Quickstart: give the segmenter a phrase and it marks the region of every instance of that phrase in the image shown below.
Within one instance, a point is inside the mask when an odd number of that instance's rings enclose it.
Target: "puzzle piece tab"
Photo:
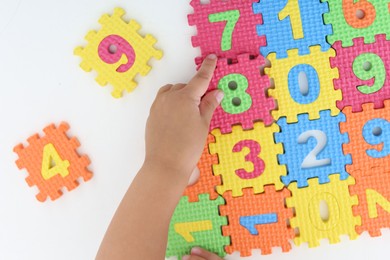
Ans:
[[[277,143],[281,143],[284,148],[284,154],[279,155],[279,163],[287,166],[287,175],[281,177],[282,181],[286,185],[296,181],[299,188],[307,186],[309,178],[318,178],[319,184],[328,183],[330,174],[340,174],[340,179],[346,179],[349,175],[345,170],[345,166],[352,163],[350,155],[343,156],[342,145],[348,142],[348,135],[339,133],[339,123],[345,121],[345,116],[341,113],[337,116],[331,116],[330,111],[320,111],[320,119],[310,120],[307,114],[298,115],[298,123],[287,123],[284,117],[277,122],[281,129],[280,133],[275,133],[275,139]]]
[[[280,182],[280,176],[286,175],[286,167],[278,164],[277,159],[277,154],[283,154],[283,148],[281,144],[275,144],[273,136],[274,132],[279,132],[279,127],[275,124],[266,128],[262,122],[258,122],[254,124],[254,129],[244,131],[241,126],[233,126],[232,133],[224,134],[218,129],[213,130],[212,133],[216,139],[216,143],[209,143],[210,154],[218,154],[219,164],[213,166],[214,174],[222,176],[222,184],[216,188],[218,193],[222,195],[225,192],[231,190],[233,197],[242,196],[244,188],[252,188],[255,194],[264,192],[264,186],[272,184],[279,190],[283,189],[284,185]]]
[[[86,155],[80,156],[77,152],[77,148],[81,145],[75,137],[69,138],[66,133],[69,129],[69,125],[65,123],[61,123],[57,128],[53,124],[43,129],[45,134],[43,137],[36,134],[28,138],[29,146],[18,145],[14,148],[14,152],[18,154],[18,159],[16,163],[19,169],[25,168],[29,175],[26,179],[28,186],[37,186],[39,193],[35,196],[39,201],[44,202],[49,196],[52,201],[58,199],[62,194],[61,189],[65,187],[70,191],[76,188],[79,184],[77,179],[82,177],[85,182],[92,178],[92,174],[86,167],[91,163]]]
[[[330,11],[324,14],[324,20],[326,24],[331,24],[333,29],[333,34],[326,38],[331,45],[337,41],[341,41],[343,47],[352,46],[353,44],[353,39],[356,38],[363,37],[365,43],[373,43],[375,40],[374,36],[378,34],[386,34],[388,39],[390,39],[390,28],[388,25],[390,24],[389,5],[389,0],[383,0],[357,1],[353,0],[320,0],[323,2],[328,2]]]
[[[327,3],[322,3],[317,0],[262,0],[253,5],[254,13],[263,15],[263,24],[257,25],[257,33],[261,36],[266,36],[267,45],[260,48],[262,55],[266,56],[270,53],[276,53],[277,58],[287,58],[287,50],[294,49],[298,49],[300,55],[305,55],[310,53],[309,46],[320,45],[323,52],[327,51],[330,47],[326,40],[326,36],[331,34],[332,30],[330,25],[324,25],[322,15],[329,11]]]
[[[197,166],[200,172],[199,178],[197,182],[192,185],[187,187],[183,195],[188,197],[189,202],[197,202],[199,194],[209,194],[211,200],[218,198],[218,194],[215,190],[215,186],[220,185],[221,183],[221,177],[213,175],[212,168],[212,164],[218,164],[218,158],[215,154],[213,155],[210,154],[208,145],[215,142],[215,137],[210,134],[208,136],[207,143],[204,148],[202,155],[199,162],[198,162]]]
[[[287,51],[289,57],[282,59],[277,59],[275,53],[269,54],[267,58],[271,61],[271,67],[264,70],[269,77],[274,79],[275,88],[268,90],[269,95],[277,100],[278,106],[278,110],[272,111],[272,115],[276,120],[283,116],[287,118],[288,123],[297,122],[297,115],[307,113],[309,114],[309,119],[318,119],[320,110],[331,110],[333,116],[339,115],[340,111],[336,106],[336,101],[342,99],[341,90],[334,90],[333,79],[338,78],[338,74],[337,69],[330,68],[330,57],[334,57],[336,54],[334,50],[330,49],[326,52],[322,52],[320,46],[310,47],[310,54],[306,55],[300,56],[297,49]],[[306,78],[307,86],[300,82],[299,77]]]
[[[207,4],[202,4],[200,0],[192,0],[191,5],[194,10],[193,14],[188,15],[189,25],[196,26],[198,35],[192,37],[192,43],[193,47],[200,47],[201,52],[201,56],[196,59],[196,64],[200,64],[207,55],[214,54],[221,58],[235,59],[239,55],[245,53],[252,55],[258,55],[260,46],[265,46],[265,37],[259,37],[256,32],[256,25],[262,23],[262,15],[254,14],[252,10],[252,4],[257,2],[257,0],[250,0],[246,1],[236,0],[212,0]]]
[[[327,238],[331,244],[338,243],[340,235],[349,235],[350,239],[356,239],[358,235],[355,230],[355,226],[361,223],[360,217],[353,216],[352,211],[352,206],[357,205],[358,201],[357,196],[350,196],[348,187],[356,183],[352,177],[345,180],[340,180],[338,175],[331,175],[329,183],[323,184],[319,184],[317,179],[310,179],[308,187],[304,188],[298,188],[296,183],[289,184],[288,188],[292,193],[291,198],[286,198],[287,206],[291,208],[295,208],[296,215],[290,221],[292,228],[298,228],[299,234],[294,240],[295,244],[299,245],[304,242],[308,242],[309,247],[315,247],[320,245],[320,240]],[[329,216],[326,220],[320,214],[320,202],[325,202],[328,208]]]
[[[353,112],[357,112],[362,111],[362,104],[367,103],[374,103],[376,109],[383,107],[384,100],[390,99],[390,60],[389,56],[390,50],[390,41],[386,40],[386,35],[375,35],[376,42],[369,44],[364,44],[363,38],[359,38],[353,39],[354,44],[350,47],[342,47],[341,42],[336,42],[332,47],[336,49],[337,55],[331,59],[331,66],[339,69],[339,78],[334,81],[336,89],[342,90],[343,99],[336,103],[340,110],[347,106],[352,106]]]
[[[262,121],[267,125],[273,124],[273,119],[271,115],[271,110],[275,109],[275,103],[273,99],[266,96],[266,91],[270,84],[268,77],[260,75],[260,66],[265,64],[264,58],[261,56],[251,60],[248,54],[244,54],[237,57],[238,62],[233,64],[228,64],[228,59],[220,59],[209,87],[209,91],[219,89],[223,91],[225,95],[220,106],[214,112],[210,127],[210,131],[219,127],[222,133],[227,133],[231,132],[231,126],[239,124],[245,129],[252,129],[254,121]]]
[[[264,186],[264,193],[254,195],[252,188],[243,189],[243,197],[233,197],[230,191],[226,192],[223,196],[226,201],[226,205],[220,206],[220,214],[227,217],[229,225],[222,227],[223,235],[231,237],[231,245],[226,247],[226,252],[230,254],[235,251],[239,251],[241,256],[251,256],[251,249],[260,249],[263,255],[272,253],[272,247],[281,247],[283,252],[287,252],[292,248],[288,240],[294,238],[294,230],[287,226],[287,220],[293,217],[293,210],[285,208],[284,200],[291,195],[287,188],[277,192],[273,186]]]
[[[207,250],[215,253],[222,257],[226,254],[224,251],[224,247],[230,243],[229,237],[222,236],[221,231],[221,226],[228,224],[225,216],[219,216],[218,207],[224,204],[224,200],[221,196],[214,200],[210,200],[208,194],[200,194],[198,202],[189,202],[187,197],[182,197],[175,210],[169,226],[168,244],[166,254],[167,257],[172,256],[177,256],[179,260],[184,255],[189,254],[192,247],[199,246]]]
[[[137,85],[134,79],[138,73],[139,75],[146,76],[152,68],[147,64],[151,58],[161,59],[163,55],[161,51],[155,48],[156,39],[149,34],[143,37],[137,32],[141,27],[136,21],[132,20],[127,23],[122,18],[126,12],[120,8],[115,8],[112,16],[104,15],[100,18],[99,23],[103,26],[98,32],[94,31],[90,31],[85,38],[89,43],[84,47],[79,47],[75,49],[74,54],[81,57],[82,61],[80,65],[82,69],[88,72],[95,70],[98,74],[96,80],[102,87],[110,83],[113,87],[112,97],[120,98],[125,90],[130,93]]]

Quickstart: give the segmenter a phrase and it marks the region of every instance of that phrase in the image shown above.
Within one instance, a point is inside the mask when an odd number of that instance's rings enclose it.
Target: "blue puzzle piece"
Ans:
[[[329,111],[320,111],[320,119],[310,121],[307,114],[298,115],[298,122],[290,124],[286,122],[286,118],[281,118],[277,122],[281,129],[281,133],[275,133],[275,139],[277,143],[282,143],[284,147],[284,154],[278,156],[279,163],[286,165],[288,171],[287,175],[280,178],[286,186],[296,181],[299,188],[308,186],[307,180],[311,178],[318,178],[320,184],[329,183],[329,175],[334,174],[340,174],[340,180],[346,179],[349,175],[346,171],[345,166],[352,163],[351,156],[343,154],[342,143],[348,143],[349,139],[347,134],[341,134],[339,128],[339,123],[346,120],[345,116],[342,112],[337,116],[331,116]],[[320,139],[327,141],[321,145]]]
[[[249,232],[253,235],[258,235],[258,230],[256,229],[256,225],[261,225],[275,223],[279,220],[276,213],[270,213],[268,214],[262,214],[251,216],[241,216],[240,219],[240,224],[244,227],[249,230]]]
[[[265,57],[270,53],[275,52],[278,58],[287,58],[287,50],[292,49],[298,49],[300,55],[309,54],[309,46],[321,45],[323,51],[327,51],[330,47],[326,40],[326,36],[333,33],[331,25],[325,25],[323,21],[323,14],[329,12],[328,3],[322,3],[318,0],[301,0],[297,1],[298,5],[294,7],[295,1],[281,0],[262,0],[258,3],[253,3],[253,10],[255,14],[262,14],[263,20],[263,24],[257,26],[257,32],[259,36],[265,35],[267,40],[267,45],[260,48],[261,54]],[[300,19],[291,19],[291,15],[296,16],[300,16]],[[290,20],[298,21],[297,24],[292,25]],[[292,29],[294,26],[296,29]]]

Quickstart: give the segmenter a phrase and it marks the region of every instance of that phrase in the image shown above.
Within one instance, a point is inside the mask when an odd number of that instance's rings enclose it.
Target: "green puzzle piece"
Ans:
[[[375,9],[375,14],[369,9],[365,10],[360,9],[357,1],[353,0],[349,0],[350,2],[354,1],[357,9],[343,10],[343,0],[320,0],[323,2],[328,2],[330,11],[324,14],[324,20],[326,24],[331,24],[333,28],[333,35],[329,35],[327,38],[329,43],[332,44],[337,41],[342,41],[342,47],[353,46],[353,38],[364,37],[364,43],[371,43],[375,42],[375,35],[380,34],[386,34],[387,39],[390,39],[390,21],[389,4],[387,0],[369,0],[367,5],[371,7],[371,10]],[[345,12],[351,12],[353,16],[356,15],[357,10],[362,11],[365,16],[370,16],[375,15],[374,21],[369,26],[361,28],[355,28],[348,24],[345,17]],[[370,11],[370,14],[366,13]]]
[[[219,205],[226,204],[223,198],[219,196],[216,200],[210,200],[208,194],[201,194],[199,197],[199,202],[188,202],[188,197],[182,197],[174,213],[169,227],[168,244],[166,254],[167,257],[172,256],[178,256],[178,259],[181,259],[183,255],[187,255],[193,247],[198,246],[215,253],[222,257],[225,255],[224,247],[230,243],[229,237],[222,236],[221,227],[223,225],[227,225],[227,218],[219,215]]]

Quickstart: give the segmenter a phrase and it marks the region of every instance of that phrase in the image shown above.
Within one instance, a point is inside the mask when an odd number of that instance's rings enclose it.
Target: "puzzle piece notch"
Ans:
[[[308,243],[309,247],[316,247],[320,245],[320,239],[328,239],[331,244],[340,242],[339,236],[346,234],[352,239],[356,239],[358,235],[355,230],[355,226],[360,225],[361,221],[360,217],[354,216],[352,212],[352,207],[358,204],[358,200],[357,196],[350,196],[348,187],[355,184],[355,180],[351,177],[345,180],[340,180],[338,175],[331,175],[329,183],[323,184],[319,184],[318,179],[314,178],[308,180],[308,187],[302,188],[298,188],[297,183],[291,183],[288,187],[292,194],[292,197],[286,199],[287,207],[291,208],[295,208],[296,215],[290,220],[291,227],[299,230],[299,234],[294,240],[294,244],[299,245],[304,242]],[[329,210],[329,218],[326,220],[322,218],[319,209],[319,204],[325,200]]]
[[[337,41],[341,41],[343,47],[349,47],[353,45],[353,39],[356,38],[363,37],[366,44],[375,42],[375,35],[379,34],[383,34],[387,35],[387,39],[390,40],[390,29],[388,25],[390,21],[388,1],[379,0],[375,1],[360,1],[355,3],[351,0],[350,3],[343,3],[346,1],[338,1],[320,0],[323,2],[328,2],[330,11],[328,13],[324,13],[324,20],[325,24],[332,25],[333,33],[327,37],[327,40],[331,45]],[[352,22],[348,23],[346,18],[358,18],[358,11],[363,12],[363,19],[357,19],[358,23],[361,22],[360,27]],[[372,24],[364,24],[368,20],[373,20]],[[367,7],[370,5],[374,7],[374,8]],[[372,13],[373,10],[376,14]]]
[[[291,49],[299,49],[299,55],[305,55],[310,54],[310,46],[321,45],[321,51],[325,52],[329,50],[330,46],[326,40],[326,36],[332,34],[332,29],[330,25],[325,25],[322,18],[323,14],[329,12],[328,4],[315,1],[306,1],[262,0],[252,6],[255,14],[262,14],[264,23],[257,26],[257,35],[266,37],[267,45],[261,47],[260,51],[263,56],[267,56],[271,53],[275,53],[277,58],[285,58],[288,56],[287,51]]]
[[[199,246],[217,254],[222,258],[225,254],[224,247],[230,243],[229,237],[222,236],[221,226],[227,225],[227,218],[219,215],[218,207],[226,202],[224,200],[221,196],[211,201],[209,194],[199,194],[199,202],[190,202],[186,196],[182,197],[179,202],[172,217],[169,228],[168,243],[166,254],[167,257],[176,256],[181,259],[183,255],[189,254],[192,247]]]
[[[222,133],[230,133],[233,125],[241,125],[245,130],[253,129],[253,122],[263,121],[266,126],[271,125],[274,121],[271,115],[271,111],[277,108],[275,102],[272,98],[267,97],[266,92],[270,85],[269,80],[267,76],[262,76],[260,72],[260,68],[265,65],[265,60],[261,55],[251,59],[249,54],[237,55],[237,62],[233,63],[229,63],[228,59],[223,58],[218,60],[218,64],[211,82],[208,91],[212,91],[216,89],[221,89],[225,94],[221,104],[215,111],[210,126],[210,131],[219,127]],[[234,104],[235,99],[239,99],[240,105]]]
[[[320,112],[320,119],[311,120],[308,114],[304,114],[298,115],[298,123],[287,123],[286,117],[279,119],[277,123],[281,128],[280,132],[275,133],[275,142],[283,145],[285,153],[278,155],[278,162],[282,165],[286,165],[288,174],[280,178],[285,185],[289,185],[292,182],[296,182],[299,188],[308,187],[308,180],[312,178],[318,178],[320,184],[328,183],[330,181],[329,177],[333,174],[339,174],[342,180],[346,179],[349,175],[345,170],[345,166],[353,163],[350,155],[344,155],[342,151],[342,145],[349,142],[348,134],[339,132],[339,123],[346,120],[344,114],[341,113],[337,116],[333,116],[330,110],[325,110]]]
[[[193,47],[199,47],[201,52],[201,56],[195,59],[196,64],[200,65],[205,58],[210,54],[215,54],[220,58],[235,59],[238,55],[246,53],[257,56],[259,51],[260,46],[264,46],[266,43],[265,37],[259,37],[256,33],[256,25],[262,23],[262,16],[258,14],[254,14],[252,10],[252,4],[257,2],[257,0],[242,1],[240,0],[231,0],[227,1],[221,0],[212,0],[207,4],[202,4],[200,0],[193,0],[189,3],[193,7],[194,13],[188,15],[188,22],[190,26],[196,26],[198,34],[192,37],[192,43]],[[215,19],[210,19],[210,15],[214,15]],[[238,10],[238,17],[236,11]]]
[[[215,142],[215,137],[209,133],[207,141],[202,154],[197,166],[200,172],[200,175],[198,180],[194,185],[188,186],[184,192],[183,196],[187,196],[190,203],[191,202],[195,202],[199,201],[198,195],[206,193],[210,195],[211,200],[217,199],[219,196],[214,187],[221,184],[221,177],[219,176],[213,175],[212,166],[214,164],[218,164],[218,156],[210,154],[208,146],[209,143]]]
[[[390,50],[390,41],[386,40],[386,35],[376,35],[374,43],[365,44],[362,37],[353,39],[353,45],[350,47],[342,47],[341,41],[337,41],[332,47],[336,50],[337,55],[331,58],[331,66],[338,69],[340,74],[339,78],[334,80],[335,89],[341,90],[343,95],[343,99],[337,102],[338,109],[342,109],[347,106],[352,106],[353,112],[362,112],[362,104],[367,103],[374,103],[375,108],[383,108],[385,100],[390,98],[390,72],[388,72],[390,67],[390,58],[387,57]],[[358,72],[363,79],[359,78],[356,74]],[[381,86],[376,87],[377,80]],[[359,69],[356,72],[354,68]],[[366,85],[368,87],[359,87]]]
[[[70,191],[74,189],[79,185],[78,178],[82,177],[85,182],[91,179],[93,175],[87,168],[90,163],[89,158],[85,155],[80,156],[77,152],[77,148],[81,145],[76,137],[69,138],[66,133],[70,128],[68,124],[63,122],[57,127],[53,124],[49,125],[43,130],[45,134],[42,138],[39,134],[35,134],[27,139],[29,145],[25,146],[22,144],[15,146],[14,151],[19,157],[16,164],[19,169],[26,169],[29,175],[26,179],[27,184],[30,186],[38,186],[39,192],[36,197],[39,201],[44,202],[49,196],[51,200],[57,200],[62,194],[61,188],[66,187]],[[68,174],[63,178],[59,173],[53,176],[49,179],[45,179],[42,173],[42,164],[44,147],[49,144],[52,144],[55,148],[62,159],[69,161]]]
[[[294,230],[287,226],[287,220],[293,217],[293,213],[292,209],[286,209],[284,199],[290,197],[291,193],[286,189],[277,191],[273,185],[268,185],[264,187],[264,193],[259,194],[255,194],[252,188],[243,189],[243,196],[239,197],[234,197],[231,191],[228,191],[223,194],[227,204],[220,206],[220,214],[227,217],[229,225],[222,227],[223,236],[230,236],[231,240],[231,244],[226,247],[226,252],[230,254],[234,251],[239,251],[242,257],[251,255],[251,250],[260,248],[263,255],[272,253],[272,247],[281,247],[283,252],[287,252],[291,250],[291,246],[288,239],[294,239]],[[241,220],[242,216],[248,217],[260,215],[264,217],[268,214],[277,215],[276,222],[273,216],[265,222],[268,223],[258,223],[252,227],[257,231],[257,234],[252,234],[246,227],[242,225]]]
[[[256,122],[252,130],[243,130],[240,125],[233,126],[232,133],[226,134],[222,134],[219,129],[213,129],[212,134],[216,137],[216,142],[209,144],[210,153],[218,155],[219,164],[213,165],[213,169],[214,175],[222,176],[222,184],[216,187],[218,193],[222,195],[227,191],[232,191],[232,195],[235,197],[244,195],[242,189],[247,188],[252,188],[256,194],[264,192],[264,185],[275,185],[276,189],[280,190],[284,188],[283,184],[280,180],[280,176],[284,176],[287,174],[285,165],[280,165],[277,161],[277,155],[283,153],[283,148],[282,144],[275,144],[273,134],[280,131],[279,126],[275,124],[267,127],[261,122]],[[253,147],[260,147],[260,153],[250,147],[244,146],[236,152],[234,152],[236,145],[241,143],[245,140],[257,145]],[[248,178],[241,178],[237,172],[241,169],[247,172]],[[258,159],[264,162],[265,167],[256,167]]]
[[[133,80],[137,75],[146,76],[152,68],[147,63],[153,58],[160,60],[164,54],[159,50],[154,47],[157,40],[149,34],[144,37],[139,34],[140,24],[133,20],[126,22],[122,18],[126,12],[120,8],[115,8],[112,16],[105,14],[98,20],[102,27],[98,32],[94,31],[90,31],[85,38],[89,43],[84,47],[78,47],[74,50],[74,54],[83,58],[80,67],[87,72],[94,70],[98,73],[96,80],[101,86],[106,86],[109,82],[113,87],[112,97],[120,98],[125,90],[130,93],[138,84]],[[109,49],[112,46],[116,46],[116,51]]]
[[[265,68],[265,73],[275,82],[275,87],[268,90],[269,96],[274,98],[278,104],[278,109],[272,111],[273,118],[277,120],[282,117],[286,117],[288,123],[294,123],[298,121],[297,115],[308,113],[311,120],[318,119],[320,110],[331,110],[333,116],[339,115],[340,111],[336,105],[336,101],[342,99],[341,90],[335,90],[333,84],[333,79],[338,78],[339,76],[337,69],[331,68],[329,58],[336,55],[334,50],[330,49],[326,52],[322,52],[320,46],[313,46],[309,48],[310,50],[310,55],[300,56],[297,49],[287,50],[288,58],[278,59],[274,53],[269,54],[267,58],[271,63],[271,67]],[[303,95],[301,91],[301,87],[298,80],[300,72],[304,72],[308,81],[309,87],[309,95]],[[317,88],[318,96],[313,98],[310,92],[315,91],[310,89],[310,85],[314,83],[311,88]],[[305,66],[305,69],[302,69],[298,66]]]

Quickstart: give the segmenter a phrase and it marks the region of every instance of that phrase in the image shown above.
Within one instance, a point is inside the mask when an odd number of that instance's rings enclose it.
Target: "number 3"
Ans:
[[[310,137],[314,137],[317,141],[317,145],[316,146],[306,157],[303,161],[301,165],[301,169],[305,169],[324,166],[332,164],[331,163],[331,159],[324,159],[318,160],[317,157],[320,152],[324,149],[327,143],[327,137],[325,133],[319,130],[311,130],[301,134],[298,138],[298,142],[299,144],[303,144],[307,143]]]
[[[245,158],[246,161],[252,162],[254,169],[253,171],[249,173],[244,169],[240,169],[236,170],[236,175],[243,179],[252,179],[260,176],[263,172],[265,168],[265,164],[264,161],[259,158],[260,152],[261,152],[261,148],[260,144],[255,141],[251,140],[242,140],[233,147],[233,152],[241,152],[245,146],[250,149],[250,152]]]

